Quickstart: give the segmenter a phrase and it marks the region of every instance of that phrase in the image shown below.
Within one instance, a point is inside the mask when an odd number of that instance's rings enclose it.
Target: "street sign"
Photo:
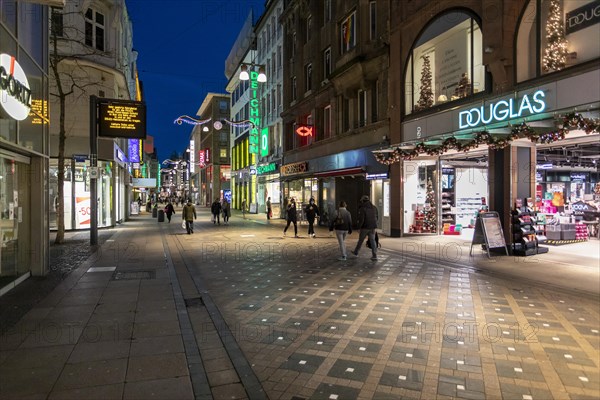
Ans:
[[[90,167],[88,170],[90,179],[98,179],[99,175],[98,167]]]

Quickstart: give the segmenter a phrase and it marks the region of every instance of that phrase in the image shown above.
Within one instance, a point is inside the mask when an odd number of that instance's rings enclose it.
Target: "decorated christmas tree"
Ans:
[[[454,97],[457,98],[462,98],[467,96],[471,94],[471,83],[469,78],[467,75],[467,73],[463,73],[459,81],[454,93]]]
[[[432,183],[431,179],[428,179],[427,186],[426,201],[426,205],[424,211],[423,228],[425,232],[429,232],[434,233],[437,231],[437,218],[436,205],[435,194]]]
[[[420,95],[418,102],[415,107],[415,110],[422,110],[428,108],[432,106],[434,102],[434,98],[432,88],[432,77],[431,66],[429,56],[422,56],[423,60],[423,67],[421,76]]]
[[[545,72],[552,71],[557,71],[563,69],[565,66],[568,53],[567,44],[564,31],[563,16],[561,5],[561,0],[550,0],[549,13],[546,28],[546,44],[542,61],[542,67]]]

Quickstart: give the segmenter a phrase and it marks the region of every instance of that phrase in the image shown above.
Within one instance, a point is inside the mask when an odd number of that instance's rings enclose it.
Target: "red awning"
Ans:
[[[354,167],[352,168],[348,168],[329,171],[317,172],[313,173],[315,177],[324,177],[341,176],[360,175],[364,174],[365,171],[364,171],[363,167]]]

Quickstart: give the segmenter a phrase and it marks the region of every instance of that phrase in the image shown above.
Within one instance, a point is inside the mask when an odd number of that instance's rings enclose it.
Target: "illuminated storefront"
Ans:
[[[47,55],[48,45],[48,11],[46,6],[24,2],[6,1],[0,8],[0,199],[0,296],[31,275],[46,275],[48,267],[48,222],[49,194],[47,184],[49,131]]]

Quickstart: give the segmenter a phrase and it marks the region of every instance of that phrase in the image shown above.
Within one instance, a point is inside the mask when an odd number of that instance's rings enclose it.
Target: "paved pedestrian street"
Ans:
[[[203,282],[206,301],[213,301],[225,320],[220,325],[205,324],[205,330],[217,330],[224,342],[235,340],[270,399],[453,399],[597,399],[600,392],[599,361],[599,307],[597,298],[491,276],[466,268],[449,268],[380,248],[378,262],[370,261],[370,250],[364,247],[358,257],[339,262],[338,242],[321,230],[314,239],[305,236],[305,226],[300,226],[302,238],[282,238],[280,225],[234,220],[230,226],[215,226],[199,223],[195,235],[170,235],[170,245],[181,249],[185,263]],[[358,235],[353,233],[346,242],[350,251],[355,245]],[[215,332],[196,333],[198,338]]]

